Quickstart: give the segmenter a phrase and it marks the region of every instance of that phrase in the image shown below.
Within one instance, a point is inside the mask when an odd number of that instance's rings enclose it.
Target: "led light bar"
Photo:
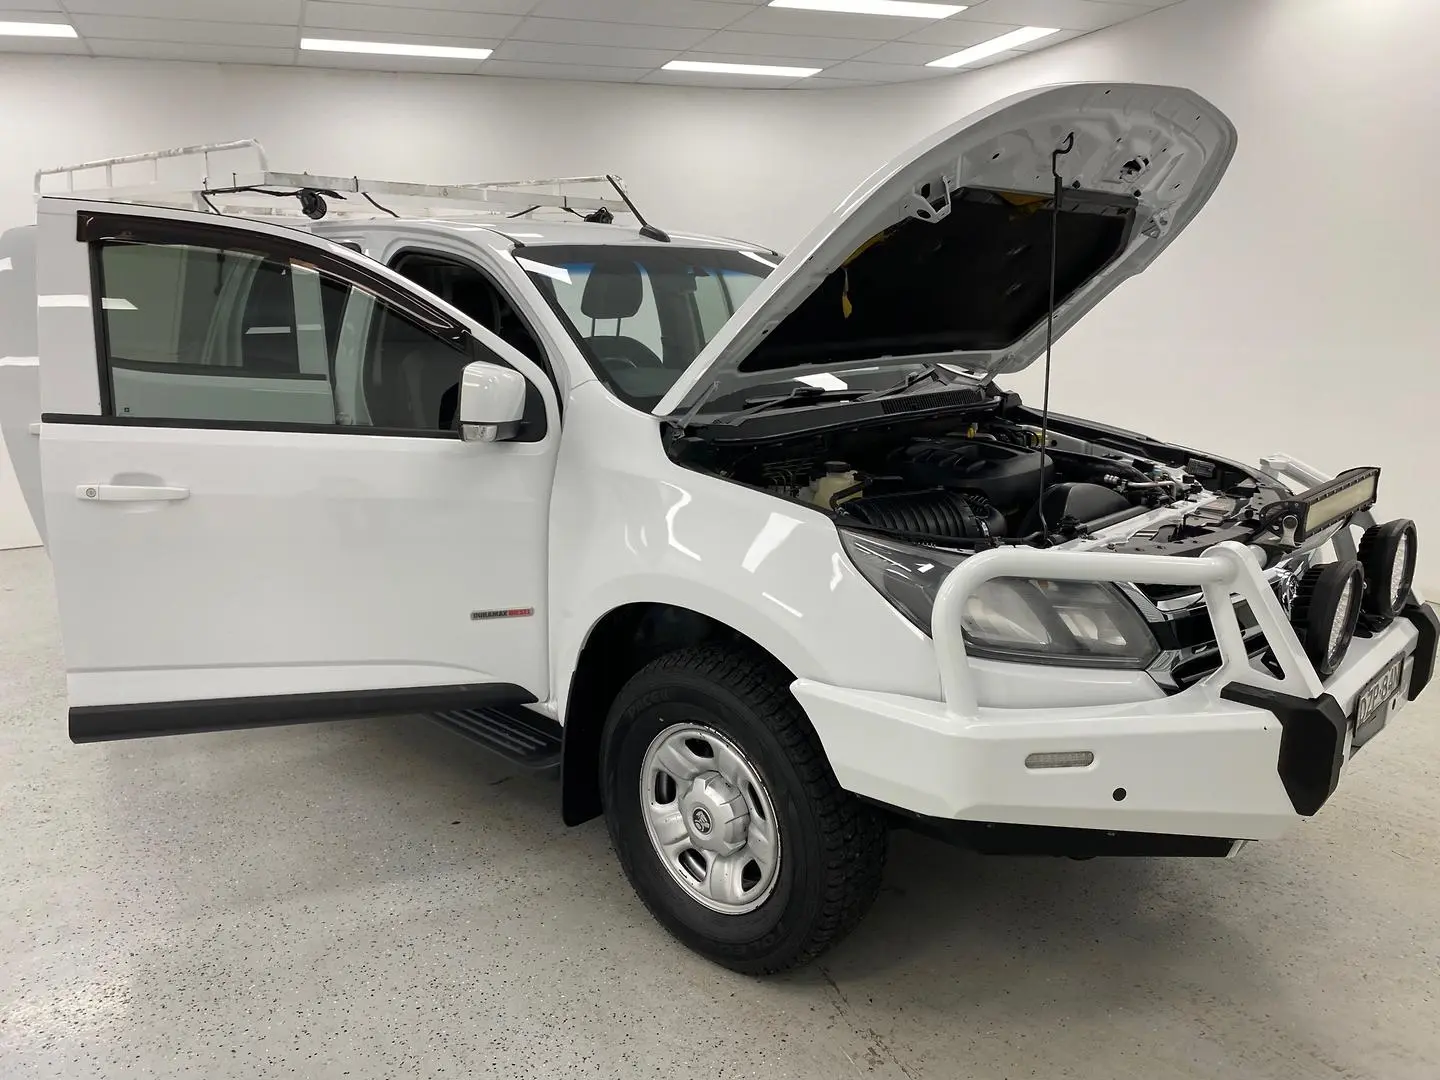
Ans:
[[[1303,492],[1295,500],[1299,521],[1295,534],[1296,541],[1310,537],[1362,510],[1370,509],[1376,502],[1380,469],[1373,467],[1351,469],[1329,482]]]

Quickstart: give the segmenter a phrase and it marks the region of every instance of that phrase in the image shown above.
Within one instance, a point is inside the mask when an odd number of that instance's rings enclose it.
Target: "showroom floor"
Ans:
[[[64,679],[47,561],[37,550],[0,554],[0,1077],[164,1076],[245,1077],[612,1076],[990,1078],[1357,1078],[1433,1080],[1440,1057],[1436,920],[1440,900],[1440,690],[1363,754],[1335,803],[1289,838],[1224,862],[984,860],[911,836],[897,837],[883,897],[856,935],[810,970],[763,982],[728,974],[675,946],[641,908],[619,873],[600,822],[569,831],[558,822],[555,782],[522,776],[425,721],[374,721],[75,747],[64,738]]]

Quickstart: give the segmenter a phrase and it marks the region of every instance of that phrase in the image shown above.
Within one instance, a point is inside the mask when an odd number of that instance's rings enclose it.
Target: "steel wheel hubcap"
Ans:
[[[647,832],[658,856],[674,880],[701,905],[724,914],[742,914],[758,907],[772,892],[777,879],[780,856],[779,834],[772,802],[759,774],[733,742],[711,729],[688,723],[669,726],[653,739],[641,762],[640,795]]]

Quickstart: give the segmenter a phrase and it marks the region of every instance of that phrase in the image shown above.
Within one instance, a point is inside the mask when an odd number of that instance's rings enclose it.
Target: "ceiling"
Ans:
[[[926,67],[927,62],[1025,26],[1059,27],[1058,33],[967,66],[964,70],[999,62],[1140,16],[1180,0],[972,0],[968,9],[941,20],[845,14],[768,7],[766,0],[27,0],[0,0],[0,21],[70,22],[79,39],[0,37],[0,52],[67,53],[90,56],[472,74],[534,78],[742,87],[824,89],[901,82],[953,74],[955,69]],[[301,36],[494,49],[487,61],[309,52],[297,48]],[[813,78],[782,79],[659,70],[675,59],[822,68]]]

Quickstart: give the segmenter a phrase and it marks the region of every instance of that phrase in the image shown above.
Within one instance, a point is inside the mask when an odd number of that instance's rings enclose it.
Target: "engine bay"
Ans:
[[[1191,516],[1163,530],[1165,542],[1220,539],[1217,533],[1268,498],[1261,476],[1159,444],[1138,447],[1063,423],[1052,425],[1043,439],[1040,419],[1022,406],[1017,395],[995,392],[977,407],[948,410],[946,415],[895,419],[883,424],[805,431],[757,442],[743,440],[734,429],[718,439],[700,433],[680,437],[670,449],[677,461],[830,513],[840,525],[880,532],[919,543],[969,548],[1009,543],[1050,547],[1165,507],[1185,504]],[[1152,551],[1160,530],[1144,530]],[[1136,448],[1173,452],[1147,457]]]

